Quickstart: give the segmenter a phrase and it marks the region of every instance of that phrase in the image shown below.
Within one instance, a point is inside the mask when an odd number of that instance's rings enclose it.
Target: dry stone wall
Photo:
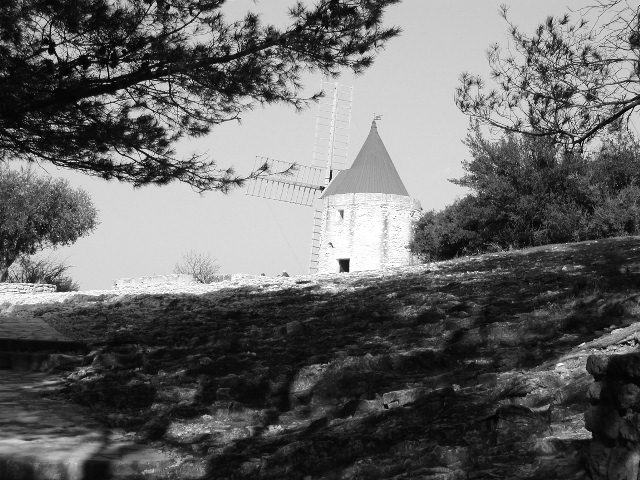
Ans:
[[[130,278],[123,278],[114,281],[114,289],[120,292],[124,292],[133,291],[137,292],[144,291],[163,291],[167,292],[180,291],[192,291],[193,289],[206,290],[208,285],[236,282],[250,281],[256,278],[265,278],[254,275],[242,274],[223,274],[215,275],[208,284],[203,284],[196,281],[192,275],[188,274],[171,274],[167,275],[158,275]]]
[[[587,361],[587,370],[594,378],[595,382],[591,384],[588,393],[591,406],[585,415],[585,428],[593,433],[589,452],[588,465],[593,480],[639,480],[640,469],[640,352],[631,354],[602,356],[591,355]]]
[[[348,193],[329,196],[324,200],[318,268],[318,273],[336,273],[340,271],[338,259],[349,259],[349,271],[358,271],[410,265],[417,263],[408,248],[411,237],[413,223],[417,220],[421,210],[419,202],[407,196],[376,193]]]
[[[19,283],[0,283],[0,295],[5,294],[26,294],[47,293],[51,293],[56,292],[57,289],[55,285],[49,284],[20,283]]]
[[[197,283],[192,275],[184,274],[171,274],[169,275],[158,275],[130,278],[124,278],[115,280],[114,285],[114,289],[119,290],[140,289],[144,289],[148,287],[156,287],[182,285],[191,285]]]

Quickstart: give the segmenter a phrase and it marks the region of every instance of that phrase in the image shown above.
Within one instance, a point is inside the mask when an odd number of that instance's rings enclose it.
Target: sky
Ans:
[[[405,0],[387,11],[386,24],[401,26],[403,33],[380,52],[373,66],[357,78],[347,72],[338,81],[354,87],[348,163],[353,161],[368,134],[374,114],[383,116],[378,131],[410,195],[420,201],[424,210],[441,209],[466,193],[447,180],[462,175],[461,162],[470,157],[463,142],[469,121],[454,105],[454,92],[462,71],[486,75],[488,71],[486,52],[492,43],[507,44],[507,25],[497,12],[501,3],[509,6],[512,21],[529,33],[549,15],[564,13],[569,2],[555,0],[518,1],[468,0]],[[186,185],[175,182],[167,186],[134,188],[128,184],[100,179],[43,164],[47,174],[68,179],[72,185],[88,191],[99,212],[100,223],[94,232],[69,246],[43,252],[44,256],[62,261],[71,266],[68,272],[83,290],[111,288],[115,279],[172,273],[175,265],[187,251],[197,251],[217,259],[221,273],[235,273],[277,275],[285,271],[292,275],[308,273],[313,221],[313,208],[247,196],[242,187],[226,195],[218,192],[199,194]],[[232,166],[240,173],[249,173],[257,155],[305,165],[311,163],[315,133],[316,107],[298,113],[291,108],[277,105],[258,108],[243,115],[242,122],[218,125],[207,137],[186,140],[179,145],[179,152],[206,152],[222,167]],[[225,10],[230,17],[238,17],[249,10],[263,13],[265,21],[279,23],[286,19],[286,10],[295,0],[228,0]],[[306,78],[305,92],[319,90],[321,75],[311,75]],[[570,1],[574,9],[588,2]]]

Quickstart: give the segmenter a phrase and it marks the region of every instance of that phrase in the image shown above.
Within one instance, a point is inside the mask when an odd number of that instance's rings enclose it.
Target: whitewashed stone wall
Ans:
[[[318,273],[333,273],[339,271],[339,259],[349,259],[349,271],[358,271],[410,265],[417,263],[408,248],[411,237],[413,224],[419,217],[421,209],[420,203],[407,196],[376,193],[348,193],[328,196],[323,202],[323,207],[318,269]],[[339,210],[343,211],[342,217]]]
[[[56,286],[51,284],[18,283],[0,283],[0,295],[5,294],[24,294],[45,293],[49,293],[56,292],[57,290]]]

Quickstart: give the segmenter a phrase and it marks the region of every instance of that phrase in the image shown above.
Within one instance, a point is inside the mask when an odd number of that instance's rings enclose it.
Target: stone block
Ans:
[[[367,414],[373,412],[378,412],[384,408],[383,403],[381,398],[378,398],[370,400],[365,399],[360,401],[358,405],[357,413],[362,413]]]
[[[630,450],[624,447],[619,446],[612,449],[610,453],[607,476],[607,480],[637,480],[639,470],[638,466],[640,462],[640,453],[636,450]]]
[[[618,406],[623,409],[637,408],[640,403],[640,387],[634,384],[628,383],[621,383],[616,390],[616,394]]]
[[[615,409],[607,408],[607,406],[597,405],[599,406],[591,406],[585,414],[585,428],[590,431],[595,435],[611,440],[618,439],[621,423],[621,417]]]
[[[588,357],[586,367],[588,372],[592,374],[597,380],[605,376],[609,379],[614,379],[630,381],[636,381],[640,382],[640,352],[620,355],[602,356],[593,355]]]
[[[403,390],[387,392],[382,395],[382,402],[385,408],[392,408],[402,406],[414,402],[428,393],[430,390],[423,388],[412,388]]]
[[[623,419],[620,426],[620,436],[628,442],[636,443],[640,442],[640,416],[635,413],[631,414],[627,414]]]
[[[595,440],[590,443],[587,458],[587,468],[590,474],[591,480],[607,480],[610,452],[611,454],[610,448],[598,441]]]
[[[315,364],[302,367],[296,374],[290,386],[290,393],[295,394],[298,392],[304,392],[313,388],[324,376],[329,368],[329,364]]]
[[[598,403],[601,399],[603,388],[603,382],[594,382],[590,384],[587,392],[587,397],[590,403],[594,404]]]
[[[640,380],[640,354],[634,353],[630,354],[612,356],[611,359],[609,369],[611,375],[617,378],[621,378],[635,380]]]
[[[591,355],[587,358],[586,367],[587,371],[597,379],[602,378],[607,372],[608,367],[610,362],[610,356],[603,356]]]

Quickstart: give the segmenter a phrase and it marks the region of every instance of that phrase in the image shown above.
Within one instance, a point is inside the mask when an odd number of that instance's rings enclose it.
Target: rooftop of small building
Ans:
[[[378,132],[376,120],[374,119],[368,136],[350,168],[340,172],[329,184],[323,193],[322,198],[332,195],[348,193],[382,193],[409,196],[407,191]]]

